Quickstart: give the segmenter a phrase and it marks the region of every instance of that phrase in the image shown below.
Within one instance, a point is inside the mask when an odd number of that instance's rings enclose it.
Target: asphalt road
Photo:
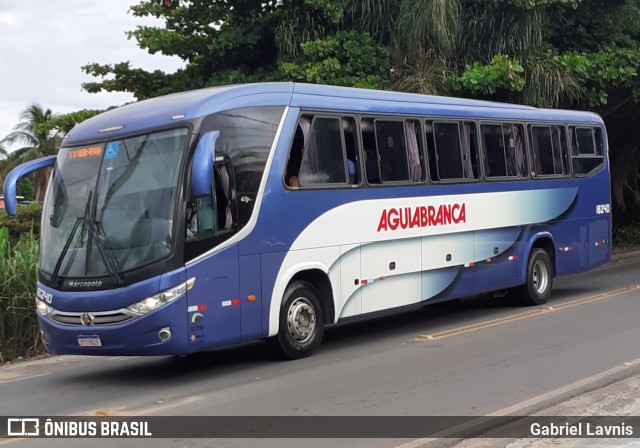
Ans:
[[[493,297],[483,296],[328,328],[320,352],[311,358],[286,362],[277,360],[262,342],[180,358],[97,358],[64,356],[0,367],[0,415],[157,415],[388,416],[523,414],[640,370],[640,324],[640,260],[556,280],[552,297],[545,308],[517,308]],[[5,439],[0,445],[65,447],[69,446],[212,447],[248,446],[275,447],[285,446],[416,447],[427,442],[408,439],[295,439],[281,440],[221,439],[77,440],[61,439],[53,440]]]

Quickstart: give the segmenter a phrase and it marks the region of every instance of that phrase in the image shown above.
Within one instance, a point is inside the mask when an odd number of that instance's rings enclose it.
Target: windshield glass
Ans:
[[[176,129],[84,147],[62,148],[58,157],[57,166],[51,179],[44,206],[40,258],[40,266],[44,271],[65,277],[89,277],[116,276],[120,273],[158,260],[170,255],[173,239],[173,219],[181,158],[187,142],[188,129]]]

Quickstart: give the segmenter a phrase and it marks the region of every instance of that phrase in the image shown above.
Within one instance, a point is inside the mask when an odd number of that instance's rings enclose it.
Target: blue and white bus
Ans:
[[[609,261],[611,233],[609,170],[604,122],[595,113],[539,109],[516,105],[442,97],[290,83],[267,83],[204,89],[142,101],[101,114],[76,126],[67,136],[58,155],[26,163],[10,173],[4,185],[7,213],[15,213],[15,192],[17,179],[44,166],[54,166],[43,209],[36,305],[44,343],[52,353],[100,355],[152,355],[185,354],[269,337],[290,359],[308,356],[319,346],[326,325],[388,309],[442,301],[494,291],[507,291],[524,304],[542,304],[549,298],[554,277],[588,270]]]

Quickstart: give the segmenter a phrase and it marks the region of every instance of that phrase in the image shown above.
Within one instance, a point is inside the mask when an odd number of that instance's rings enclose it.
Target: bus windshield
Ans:
[[[182,155],[186,147],[188,131],[185,127],[88,146],[62,148],[58,156],[57,167],[52,176],[44,205],[40,257],[40,268],[54,277],[118,277],[118,273],[128,271],[159,260],[169,255],[173,246],[173,217]]]

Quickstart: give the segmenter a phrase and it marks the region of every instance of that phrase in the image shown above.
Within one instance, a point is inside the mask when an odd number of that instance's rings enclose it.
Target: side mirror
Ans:
[[[15,216],[16,212],[17,201],[16,194],[18,181],[23,177],[35,171],[54,165],[56,160],[57,156],[49,156],[46,157],[30,161],[20,165],[12,170],[5,179],[4,186],[5,205],[6,213],[10,216]]]
[[[202,135],[197,145],[194,156],[193,161],[191,177],[191,183],[192,195],[196,197],[202,197],[211,193],[213,172],[215,157],[215,147],[216,141],[220,134],[219,131],[211,131]]]

